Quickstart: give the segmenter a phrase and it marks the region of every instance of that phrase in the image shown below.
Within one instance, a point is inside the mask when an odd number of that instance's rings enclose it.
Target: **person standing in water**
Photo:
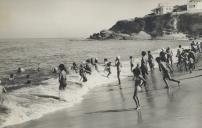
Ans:
[[[117,71],[118,84],[121,85],[120,74],[121,70],[121,67],[120,56],[117,56],[115,62],[115,64]],[[122,87],[120,85],[120,89],[122,89]]]
[[[99,72],[98,65],[98,58],[95,58],[94,63],[95,69],[98,73]]]
[[[86,72],[84,66],[83,68],[83,64],[80,64],[79,73],[79,74],[81,77],[80,82],[82,79],[83,82],[87,82]]]
[[[155,70],[154,69],[153,57],[150,50],[149,52],[148,50],[148,60],[149,66],[151,71]]]
[[[129,57],[130,61],[130,63],[131,73],[133,70],[134,65],[133,62],[133,57],[131,56]]]
[[[146,52],[144,51],[143,50],[141,54],[142,54],[141,65],[140,69],[141,68],[142,75],[145,80],[146,80],[148,74],[148,70],[147,63],[148,62],[146,58]],[[144,81],[144,86],[146,86],[146,81]]]
[[[140,108],[140,104],[138,96],[138,87],[141,87],[143,82],[144,83],[147,81],[139,74],[141,74],[141,70],[139,66],[139,65],[138,63],[135,69],[133,69],[133,71],[135,82],[134,91],[133,100],[135,101],[136,105],[136,110],[139,110]]]
[[[173,66],[173,53],[171,49],[170,48],[169,46],[166,50],[167,60],[167,61],[171,66],[172,68]]]
[[[160,71],[161,72],[162,72],[164,83],[165,81],[166,87],[164,88],[169,88],[169,86],[166,80],[167,79],[174,82],[178,83],[178,87],[180,83],[180,81],[176,80],[171,78],[169,71],[169,66],[167,64],[169,63],[166,63],[163,59],[162,61],[160,57],[157,57],[156,60],[159,65],[160,69],[159,67]]]
[[[66,84],[66,79],[67,71],[64,65],[65,64],[60,64],[59,67],[59,82],[60,86],[59,84],[59,90],[65,90],[67,83]]]

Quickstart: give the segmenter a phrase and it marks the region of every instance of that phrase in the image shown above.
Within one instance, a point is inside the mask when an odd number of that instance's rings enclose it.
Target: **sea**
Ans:
[[[112,74],[108,79],[106,76],[103,65],[102,65],[104,58],[108,58],[113,64],[116,56],[120,56],[122,64],[121,79],[123,79],[132,75],[129,64],[129,56],[133,56],[135,64],[140,62],[141,51],[146,51],[150,50],[154,57],[158,56],[161,49],[169,47],[173,50],[175,60],[176,60],[175,56],[178,45],[188,48],[190,41],[182,40],[127,40],[110,40],[104,41],[71,39],[61,38],[48,38],[38,39],[0,39],[0,80],[3,79],[8,78],[10,73],[14,73],[16,78],[17,76],[16,72],[19,67],[23,68],[27,71],[32,70],[36,70],[39,66],[41,71],[46,72],[45,74],[49,76],[48,79],[44,79],[38,84],[26,85],[18,88],[14,88],[6,94],[3,94],[4,102],[0,106],[0,127],[4,127],[9,125],[13,125],[40,118],[46,114],[62,109],[79,105],[85,95],[93,88],[117,81],[116,76],[116,70],[114,66],[112,69]],[[88,80],[86,83],[82,83],[78,74],[71,71],[67,76],[68,82],[66,90],[62,92],[58,90],[58,81],[57,76],[52,78],[52,69],[62,63],[68,68],[69,70],[73,62],[80,63],[89,58],[98,58],[99,63],[99,72],[93,70],[92,74],[87,76]],[[17,87],[22,85],[22,80],[8,85],[5,82],[2,86]],[[30,75],[30,79],[36,79],[38,80],[37,75],[33,75],[31,71],[24,75]],[[38,77],[43,77],[40,74]]]

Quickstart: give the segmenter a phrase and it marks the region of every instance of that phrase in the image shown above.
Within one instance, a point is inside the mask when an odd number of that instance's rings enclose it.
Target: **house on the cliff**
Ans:
[[[190,12],[202,12],[202,0],[189,0],[187,4],[187,11]]]
[[[166,3],[160,3],[157,8],[153,9],[152,12],[157,15],[161,15],[169,13],[173,11],[174,6],[170,4]]]

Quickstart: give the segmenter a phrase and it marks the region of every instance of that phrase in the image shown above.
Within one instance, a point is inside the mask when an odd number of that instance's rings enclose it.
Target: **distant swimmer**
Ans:
[[[8,80],[13,82],[14,80],[14,74],[10,74],[9,78],[8,79]]]
[[[167,79],[174,82],[178,83],[178,87],[180,83],[180,81],[176,80],[171,78],[169,70],[169,67],[165,61],[162,61],[160,57],[157,57],[156,60],[159,65],[160,69],[160,72],[162,72],[163,79],[166,85],[165,89],[166,88],[169,88],[169,86],[166,80]]]
[[[27,84],[31,84],[30,75],[26,75],[27,80],[26,83]]]
[[[146,52],[144,51],[143,50],[141,54],[142,54],[141,65],[140,69],[141,68],[142,75],[144,79],[146,79],[148,74],[148,69],[147,64],[148,60],[146,58]],[[146,86],[146,82],[144,82],[144,86]]]
[[[136,109],[139,110],[140,108],[140,104],[138,96],[138,88],[141,88],[142,84],[146,82],[146,80],[139,74],[141,74],[141,70],[139,66],[139,64],[137,64],[136,68],[133,69],[134,79],[135,80],[134,93],[133,98],[136,104]]]
[[[117,56],[115,61],[115,65],[117,70],[117,74],[118,84],[121,85],[121,81],[120,78],[121,68],[122,66],[120,60],[120,56]],[[122,89],[122,87],[120,85],[120,89]]]
[[[134,66],[133,61],[133,57],[131,56],[129,57],[130,61],[130,67],[132,73],[132,71]]]
[[[67,71],[64,65],[65,64],[60,64],[59,67],[59,82],[60,86],[59,84],[59,90],[65,90],[67,83],[66,84],[66,79]]]
[[[154,70],[154,66],[153,57],[150,50],[149,52],[148,50],[148,61],[150,69],[152,72]]]
[[[20,67],[17,69],[17,73],[21,73],[25,72],[25,69],[24,69]]]

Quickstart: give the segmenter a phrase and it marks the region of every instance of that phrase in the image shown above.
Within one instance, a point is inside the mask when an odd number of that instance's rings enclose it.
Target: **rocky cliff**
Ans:
[[[169,37],[169,39],[181,38],[192,37],[198,37],[202,36],[202,13],[188,14],[190,13],[185,13],[183,14],[175,14],[155,15],[148,15],[144,17],[140,18],[135,18],[131,20],[123,20],[119,21],[109,29],[108,30],[104,30],[98,33],[96,33],[90,36],[90,39],[96,39],[100,40],[113,39],[125,40],[140,39],[162,39],[165,37]]]

